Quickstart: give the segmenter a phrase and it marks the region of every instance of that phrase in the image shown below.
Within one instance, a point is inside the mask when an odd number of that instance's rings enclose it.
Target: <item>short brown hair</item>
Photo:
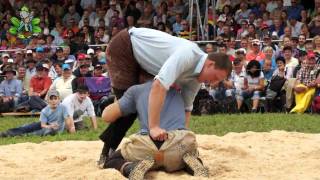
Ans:
[[[211,60],[211,61],[215,62],[215,68],[223,70],[226,70],[228,74],[229,76],[232,70],[232,64],[230,60],[229,59],[228,55],[227,55],[224,53],[209,53],[207,59]]]

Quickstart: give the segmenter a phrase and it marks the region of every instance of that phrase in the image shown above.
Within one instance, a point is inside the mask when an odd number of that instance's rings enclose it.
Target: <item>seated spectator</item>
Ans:
[[[196,32],[194,31],[191,32],[191,39],[190,37],[189,24],[186,20],[182,20],[181,24],[182,26],[182,30],[179,32],[178,37],[190,40],[192,39],[192,36],[196,36]]]
[[[233,61],[233,69],[231,73],[231,80],[233,84],[234,89],[232,90],[234,91],[233,93],[235,96],[237,100],[240,99],[238,102],[240,102],[243,88],[244,88],[244,79],[246,74],[245,72],[245,68],[243,64],[243,60],[242,62],[241,59],[237,58]],[[238,105],[238,110],[240,106],[241,108],[241,105]]]
[[[49,66],[46,64],[39,63],[36,67],[36,75],[32,77],[30,81],[29,96],[37,96],[42,98],[43,100],[52,82],[50,78],[48,75]]]
[[[306,51],[305,46],[306,40],[306,36],[302,34],[300,34],[298,38],[298,48],[297,46],[298,50],[302,51]]]
[[[16,72],[12,67],[8,66],[6,67],[5,67],[3,71],[3,75],[5,75],[5,80],[2,81],[0,85],[0,102],[1,110],[0,112],[9,112],[13,110],[14,110],[18,103],[19,98],[22,96],[22,85],[21,81],[14,78],[14,77],[16,74]],[[5,108],[3,107],[4,105],[5,107]]]
[[[281,103],[280,105],[282,109],[285,104],[285,98],[284,93],[285,95],[285,89],[284,91],[283,86],[286,80],[285,73],[285,59],[282,57],[278,57],[276,60],[277,67],[274,72],[272,76],[269,84],[266,91],[266,103],[265,108],[266,112],[275,112],[274,103],[276,97],[280,97],[280,101]]]
[[[255,60],[251,60],[248,64],[246,68],[246,74],[244,78],[244,87],[242,93],[240,97],[237,101],[238,103],[238,108],[239,112],[242,105],[244,100],[248,98],[251,98],[253,102],[251,112],[257,112],[259,104],[260,97],[260,93],[264,90],[264,76],[261,70],[261,66],[259,62]]]
[[[55,79],[50,87],[50,89],[54,89],[59,92],[60,96],[60,100],[61,98],[62,102],[65,98],[73,93],[72,88],[72,81],[74,78],[74,76],[72,74],[72,70],[69,64],[63,64],[62,67],[62,76]]]
[[[145,6],[143,12],[143,13],[137,22],[138,27],[142,27],[151,28],[152,26],[153,20],[153,16],[152,11],[153,13],[153,7],[151,3],[149,1]]]
[[[296,105],[290,112],[291,113],[297,113],[301,114],[305,112],[309,106],[313,96],[317,87],[317,83],[315,83],[316,78],[318,73],[320,69],[320,66],[316,64],[315,54],[312,52],[308,52],[308,54],[306,62],[299,71],[297,75],[297,77],[294,89],[295,93],[295,97]]]
[[[76,93],[70,95],[65,98],[62,102],[63,105],[67,107],[67,112],[70,117],[70,129],[72,132],[75,131],[83,130],[89,128],[84,124],[83,120],[83,116],[87,115],[90,117],[93,129],[97,129],[97,123],[93,105],[92,102],[88,96],[89,96],[89,91],[88,87],[84,85],[81,85],[77,87]]]
[[[164,138],[159,140],[154,140],[149,137],[149,131],[147,113],[148,96],[152,83],[148,82],[144,84],[133,86],[127,90],[122,98],[107,107],[103,113],[103,119],[109,123],[116,121],[120,117],[134,113],[138,113],[140,124],[140,129],[139,133],[128,137],[132,140],[123,144],[121,148],[112,154],[103,166],[105,168],[114,168],[121,172],[126,177],[130,179],[144,179],[145,174],[152,169],[164,168],[167,172],[171,172],[181,170],[186,167],[191,169],[190,173],[195,176],[209,177],[207,168],[204,167],[198,155],[196,141],[194,134],[186,129],[189,125],[185,121],[183,103],[181,95],[176,89],[172,88],[168,91],[164,104],[164,112],[161,113],[160,124],[159,126],[168,132]],[[181,146],[185,147],[178,151],[175,149]],[[167,146],[168,144],[172,144],[172,146]]]
[[[174,35],[177,36],[182,29],[183,28],[181,24],[182,22],[182,18],[181,14],[176,14],[175,17],[175,22],[172,26],[172,30]]]
[[[319,36],[320,34],[320,15],[318,15],[311,21],[310,25],[311,23],[311,25],[309,29],[310,35],[312,37]]]
[[[240,5],[240,9],[236,11],[235,16],[235,20],[236,20],[238,24],[240,24],[242,19],[248,19],[249,15],[251,11],[252,10],[248,9],[248,4],[245,2],[241,2]]]
[[[236,50],[235,54],[235,58],[237,58],[241,61],[243,66],[246,67],[246,66],[248,62],[246,60],[246,49],[244,48],[240,48]]]
[[[270,80],[271,77],[273,73],[276,68],[275,55],[274,57],[273,52],[274,52],[272,48],[273,47],[268,46],[264,47],[263,51],[265,55],[265,59],[263,59],[260,63],[263,68],[264,74],[266,80]]]
[[[59,93],[58,92],[54,90],[50,90],[48,93],[48,104],[45,108],[41,110],[39,122],[34,122],[30,124],[28,124],[15,128],[10,129],[4,132],[0,132],[0,137],[9,137],[18,136],[26,134],[43,136],[48,135],[52,135],[63,132],[65,125],[67,125],[66,127],[70,133],[75,132],[69,128],[68,124],[70,121],[70,116],[68,115],[66,107],[60,103]]]
[[[296,67],[297,67],[299,63],[298,59],[294,58],[292,55],[292,48],[291,46],[287,46],[283,48],[283,52],[285,61],[285,76],[287,80],[284,86],[285,87],[286,95],[286,108],[288,112],[292,107],[293,101],[293,90],[295,83],[296,79],[294,76],[294,71]]]
[[[244,19],[240,21],[241,23],[241,28],[237,30],[237,39],[240,39],[247,36],[249,34],[248,29],[248,21],[245,19]]]
[[[246,55],[246,60],[249,61],[256,60],[260,62],[261,61],[264,59],[265,59],[265,54],[261,51],[260,50],[260,45],[261,45],[259,40],[258,39],[254,39],[252,42],[252,49],[250,50],[249,51]]]

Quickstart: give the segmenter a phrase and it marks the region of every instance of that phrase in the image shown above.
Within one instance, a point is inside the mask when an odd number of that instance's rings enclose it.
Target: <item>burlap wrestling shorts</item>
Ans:
[[[129,161],[136,161],[143,160],[150,157],[156,160],[155,164],[151,169],[156,169],[162,167],[168,172],[172,172],[174,171],[181,170],[185,165],[183,161],[183,155],[189,152],[198,156],[197,145],[195,134],[191,131],[185,130],[175,130],[168,132],[168,138],[162,145],[159,150],[156,146],[149,136],[150,135],[144,135],[134,134],[124,141],[120,147],[122,156]]]
[[[121,89],[123,90],[127,89],[131,86],[137,84],[143,83],[153,78],[153,75],[148,74],[147,72],[140,68],[140,67],[133,54],[131,41],[130,36],[127,29],[123,29],[125,30],[120,31],[117,35],[112,38],[108,45],[106,53],[108,61],[107,64],[107,69],[111,80],[111,84],[113,88]]]

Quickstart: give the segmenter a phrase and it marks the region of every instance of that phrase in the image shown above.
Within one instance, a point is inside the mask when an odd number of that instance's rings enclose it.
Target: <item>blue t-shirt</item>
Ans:
[[[140,133],[149,133],[148,118],[148,107],[149,95],[151,88],[152,82],[147,82],[147,83],[130,87],[120,99],[119,102],[121,112],[124,116],[130,114],[134,113],[138,113],[138,117],[140,124]],[[185,115],[184,102],[180,93],[176,89],[170,88],[167,92],[163,108],[160,114],[160,128],[164,129],[168,131],[180,129],[185,129]]]
[[[65,106],[61,104],[60,103],[54,111],[48,105],[43,109],[42,110],[40,116],[40,121],[47,124],[57,123],[59,126],[58,132],[62,132],[64,130],[65,124],[65,120],[68,116],[69,117],[67,110]]]

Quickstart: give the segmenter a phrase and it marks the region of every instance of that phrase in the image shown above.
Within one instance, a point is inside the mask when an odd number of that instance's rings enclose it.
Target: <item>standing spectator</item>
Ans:
[[[76,12],[75,6],[71,5],[70,7],[69,5],[68,11],[69,12],[65,14],[63,18],[63,23],[65,27],[72,27],[72,24],[70,24],[71,21],[69,20],[74,19],[75,23],[78,24],[81,18],[79,14],[77,13],[79,12]]]
[[[318,85],[315,81],[318,73],[320,69],[319,63],[317,66],[316,61],[315,55],[313,52],[309,52],[307,56],[307,58],[306,62],[298,72],[296,81],[294,89],[295,93],[295,98],[296,106],[289,112],[292,113],[304,113],[309,106],[316,89]]]
[[[76,93],[72,94],[68,96],[62,101],[62,105],[66,106],[67,108],[68,115],[70,116],[70,126],[73,131],[77,131],[87,129],[87,128],[83,121],[83,116],[87,115],[90,117],[93,129],[97,129],[97,123],[93,105],[92,102],[88,96],[89,96],[89,92],[88,87],[84,85],[81,85],[77,87]]]

